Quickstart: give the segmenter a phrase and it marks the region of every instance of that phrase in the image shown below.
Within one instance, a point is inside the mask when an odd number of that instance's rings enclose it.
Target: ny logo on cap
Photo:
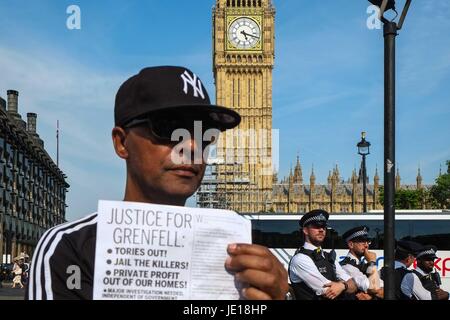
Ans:
[[[204,98],[205,100],[204,92],[203,94],[202,84],[200,80],[201,79],[198,79],[197,75],[193,74],[192,77],[187,71],[183,71],[185,72],[181,75],[181,79],[182,78],[184,83],[183,90],[185,94],[188,94],[188,85],[189,83],[192,87],[194,92],[194,97],[198,97],[199,94],[203,100]]]

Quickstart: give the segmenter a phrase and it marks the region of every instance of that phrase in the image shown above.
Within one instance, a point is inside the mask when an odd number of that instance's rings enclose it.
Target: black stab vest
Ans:
[[[296,252],[292,258],[297,254],[301,253],[306,255],[310,257],[313,261],[320,273],[327,279],[331,281],[337,281],[337,277],[334,263],[335,259],[328,253],[322,250],[324,256],[316,250],[309,250],[302,247]],[[291,280],[291,285],[294,290],[296,299],[299,300],[320,300],[325,299],[321,296],[318,296],[305,282],[295,283]]]
[[[423,287],[428,291],[431,293],[432,300],[438,300],[437,296],[436,291],[439,287],[439,285],[435,282],[432,274],[427,275],[423,275],[414,269],[412,272],[416,274],[421,282]]]
[[[367,263],[363,263],[357,264],[355,260],[348,256],[346,256],[340,263],[341,267],[342,266],[349,264],[353,266],[363,273],[366,277],[367,277],[366,273],[369,266],[369,264]],[[378,300],[380,299],[372,295],[372,299],[374,300]],[[357,292],[362,292],[358,287]],[[351,296],[347,294],[348,297]],[[354,296],[355,296],[356,299],[356,293]]]
[[[369,264],[367,263],[363,263],[357,264],[355,260],[348,256],[347,255],[340,263],[340,265],[343,266],[347,264],[349,264],[353,266],[359,270],[365,275],[367,271]]]
[[[406,296],[402,291],[401,288],[401,284],[405,275],[413,271],[407,269],[403,267],[394,270],[395,293],[395,298],[398,300],[415,300],[414,296],[410,297]],[[385,266],[381,270],[380,274],[380,278],[384,281]]]

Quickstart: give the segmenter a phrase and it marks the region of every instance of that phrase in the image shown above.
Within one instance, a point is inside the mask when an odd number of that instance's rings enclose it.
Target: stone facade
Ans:
[[[272,152],[271,147],[272,135],[272,72],[274,64],[274,23],[275,11],[270,0],[217,0],[213,12],[213,70],[215,79],[217,104],[230,107],[239,112],[242,117],[242,121],[239,127],[221,135],[217,149],[218,163],[217,171],[218,175],[217,191],[228,207],[238,211],[258,211],[263,209],[264,195],[272,194]],[[248,197],[243,201],[242,196]],[[239,36],[242,40],[239,44]]]
[[[280,181],[274,175],[274,184],[272,198],[271,211],[279,213],[296,213],[307,212],[311,210],[320,208],[332,212],[363,212],[363,196],[362,177],[358,175],[354,169],[351,178],[345,181],[341,176],[337,165],[329,174],[326,184],[317,184],[313,168],[309,177],[309,184],[303,180],[302,171],[302,167],[298,156],[297,161],[294,171]],[[380,201],[380,178],[376,169],[373,179],[373,184],[369,184],[369,178],[366,179],[367,210],[382,210],[384,205]],[[416,185],[401,185],[401,179],[398,169],[396,176],[396,188],[409,190],[428,189],[432,186],[422,184],[422,177],[419,169],[416,181]]]
[[[201,187],[197,193],[197,206],[204,207],[233,209],[238,212],[273,212],[288,213],[305,212],[317,208],[322,208],[332,212],[362,212],[363,205],[362,178],[357,176],[355,170],[347,181],[342,180],[337,165],[330,173],[326,184],[317,184],[313,169],[308,182],[304,181],[302,169],[299,158],[293,172],[280,181],[272,171],[271,131],[272,127],[272,75],[275,53],[274,46],[275,10],[270,0],[217,0],[213,12],[213,70],[215,79],[217,104],[233,108],[242,115],[242,121],[238,128],[228,131],[220,137],[215,161],[208,169]],[[380,179],[376,171],[371,185],[366,179],[368,210],[382,209],[383,205],[379,201]],[[422,185],[422,179],[419,171],[416,186],[400,186],[400,176],[397,171],[396,188],[413,189],[430,188]],[[249,133],[256,133],[254,141],[247,139]],[[258,131],[263,132],[261,136]]]
[[[53,161],[44,148],[44,143],[36,132],[36,123],[37,115],[33,113],[27,113],[27,122],[23,121],[18,111],[18,92],[13,90],[7,90],[8,100],[6,107],[6,101],[0,97],[0,258],[9,255],[11,259],[23,252],[31,255],[39,239],[47,229],[58,224],[65,222],[66,198],[66,193],[69,186],[65,181],[66,177]]]

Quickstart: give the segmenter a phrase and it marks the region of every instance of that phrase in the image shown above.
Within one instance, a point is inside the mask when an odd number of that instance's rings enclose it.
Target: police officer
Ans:
[[[336,260],[336,255],[334,250],[329,253],[322,250],[321,246],[325,238],[328,218],[329,214],[323,210],[312,210],[304,215],[300,221],[300,231],[305,240],[302,246],[291,259],[289,267],[289,275],[292,286],[294,290],[296,299],[300,300],[341,299],[356,292],[356,286],[351,276],[347,274]]]
[[[370,300],[374,297],[383,298],[383,290],[380,286],[380,281],[376,265],[376,254],[368,250],[370,244],[370,240],[368,235],[369,228],[366,226],[359,226],[346,231],[342,236],[343,239],[347,244],[349,251],[347,255],[340,263],[342,267],[354,280],[358,289],[356,296],[358,300]],[[366,261],[362,261],[364,257]]]
[[[417,268],[412,272],[415,283],[418,279],[422,285],[428,292],[424,292],[423,290],[417,290],[416,298],[420,300],[449,300],[449,293],[445,291],[440,288],[441,282],[440,276],[438,272],[433,272],[434,268],[434,260],[437,259],[436,253],[437,249],[435,246],[429,245],[423,247],[416,257],[417,263]]]
[[[414,300],[416,297],[425,295],[427,291],[423,287],[419,280],[414,278],[412,271],[409,269],[413,263],[417,254],[422,250],[422,246],[416,242],[403,240],[399,240],[397,243],[395,253],[394,271],[395,285],[395,296],[397,300]],[[383,268],[381,272],[381,277],[384,281],[384,273],[385,268]]]

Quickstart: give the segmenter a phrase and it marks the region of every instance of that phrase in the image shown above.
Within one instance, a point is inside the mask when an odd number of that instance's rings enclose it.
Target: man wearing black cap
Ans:
[[[237,126],[240,122],[240,115],[233,110],[211,104],[207,91],[198,77],[187,68],[166,66],[162,67],[145,68],[122,84],[117,93],[115,103],[115,126],[112,131],[112,138],[116,154],[126,162],[127,174],[124,201],[129,201],[182,206],[200,185],[205,171],[208,145],[217,138],[217,133]],[[95,213],[87,217],[74,222],[64,224],[48,230],[40,240],[36,248],[26,295],[26,299],[93,299],[93,291],[97,214]],[[227,251],[230,256],[224,264],[226,269],[234,274],[237,281],[244,283],[242,297],[249,299],[284,299],[288,291],[287,272],[275,256],[265,247],[248,244],[230,244]],[[75,281],[69,279],[75,269],[82,278]]]
[[[356,290],[356,286],[351,276],[347,274],[336,260],[336,255],[334,250],[330,253],[324,252],[321,247],[326,235],[326,231],[329,214],[323,210],[312,210],[304,215],[299,222],[300,226],[300,232],[304,235],[305,241],[303,245],[291,259],[289,267],[289,276],[295,293],[296,299],[301,300],[335,299],[344,297],[345,294],[353,294]]]
[[[361,300],[369,300],[374,297],[383,298],[383,289],[380,288],[380,281],[376,265],[376,254],[368,250],[370,242],[369,233],[369,228],[366,226],[359,226],[346,231],[342,236],[343,239],[347,244],[349,251],[347,255],[340,263],[343,268],[354,280],[357,286],[358,290],[356,297]],[[367,262],[362,261],[364,256]]]
[[[399,240],[396,245],[394,266],[395,270],[394,274],[395,282],[395,296],[397,300],[411,300],[419,296],[424,296],[427,292],[423,287],[420,282],[415,280],[411,270],[409,269],[412,265],[418,252],[422,249],[422,246],[416,242],[404,240]],[[381,272],[381,277],[383,280],[384,267]]]
[[[434,260],[437,259],[436,253],[437,249],[434,245],[423,246],[423,247],[417,254],[416,258],[417,262],[417,268],[412,272],[414,277],[414,282],[420,281],[422,285],[428,292],[427,294],[421,290],[418,291],[416,298],[420,300],[449,300],[449,293],[445,291],[440,288],[441,283],[440,274],[434,271]]]

